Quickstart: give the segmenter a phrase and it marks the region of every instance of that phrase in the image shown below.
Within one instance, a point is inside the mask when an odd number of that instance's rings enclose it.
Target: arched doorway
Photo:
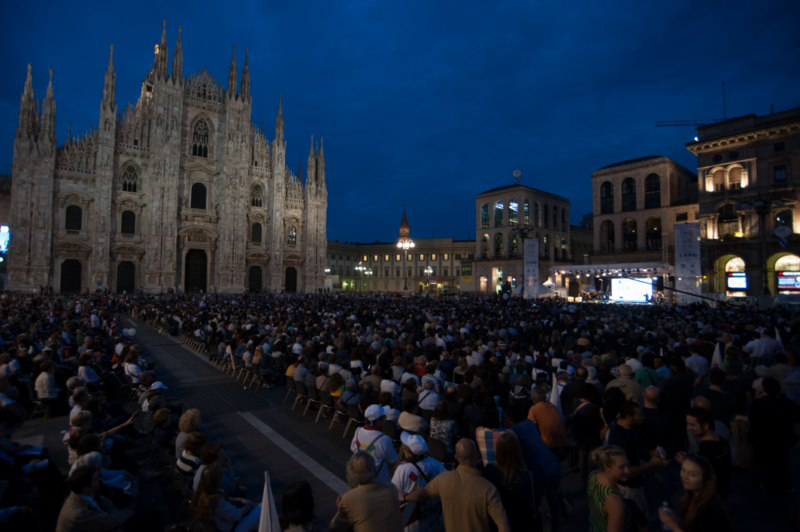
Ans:
[[[250,292],[260,292],[262,289],[262,270],[260,266],[251,266],[249,270],[249,282],[248,284]]]
[[[285,293],[295,293],[297,290],[297,270],[293,267],[287,267],[285,273]]]
[[[746,272],[746,263],[741,257],[734,255],[723,255],[717,259],[715,263],[716,291],[732,297],[741,296],[745,296],[748,288],[748,278]]]
[[[79,260],[69,259],[63,262],[61,266],[61,272],[60,285],[61,293],[80,293],[82,286],[82,266]]]
[[[117,280],[117,293],[127,292],[130,293],[135,291],[135,265],[129,261],[123,261],[118,265]]]
[[[207,291],[207,258],[204,250],[192,249],[187,252],[185,262],[185,271],[184,288],[187,293],[192,292]]]
[[[767,261],[767,268],[769,275],[768,281],[770,293],[775,294],[800,294],[800,257],[794,254],[783,252],[771,256]]]

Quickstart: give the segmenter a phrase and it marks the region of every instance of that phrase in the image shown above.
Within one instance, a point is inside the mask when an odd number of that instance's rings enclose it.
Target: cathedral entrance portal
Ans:
[[[186,293],[203,291],[204,293],[207,289],[207,259],[205,250],[192,249],[187,252],[185,262],[185,270],[184,289]]]
[[[74,259],[64,260],[61,266],[61,272],[60,287],[61,293],[78,293],[81,291],[82,279],[82,267],[80,262]]]
[[[297,290],[297,270],[293,267],[287,267],[285,274],[285,293],[295,293]]]
[[[249,270],[249,292],[260,292],[262,289],[262,270],[260,266],[251,266]]]
[[[135,265],[129,261],[123,261],[118,265],[117,280],[117,293],[127,292],[131,293],[135,291]]]

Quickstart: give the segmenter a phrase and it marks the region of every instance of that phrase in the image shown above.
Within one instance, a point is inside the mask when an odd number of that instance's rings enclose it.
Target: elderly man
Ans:
[[[83,466],[75,469],[69,479],[70,493],[64,503],[59,514],[56,528],[56,532],[67,532],[81,530],[108,531],[117,530],[134,515],[132,509],[120,510],[116,509],[110,500],[96,494],[101,484],[100,471],[90,466]]]
[[[371,455],[364,451],[357,451],[349,460],[347,466],[347,481],[354,488],[337,498],[337,511],[330,523],[329,527],[332,532],[346,531],[361,532],[400,532],[402,528],[402,520],[398,500],[397,490],[393,484],[375,482],[376,473],[375,464]]]
[[[445,529],[449,531],[468,532],[490,530],[490,520],[496,525],[498,532],[510,532],[509,523],[498,492],[494,485],[483,477],[477,467],[480,455],[474,441],[463,438],[456,443],[455,456],[459,465],[455,470],[440,474],[424,487],[405,497],[409,500],[421,501],[431,497],[441,498]]]
[[[374,458],[377,480],[387,484],[391,483],[391,471],[397,462],[398,457],[391,438],[382,432],[382,427],[388,409],[374,403],[367,408],[364,415],[366,422],[364,426],[356,429],[351,445],[351,452],[365,451]]]

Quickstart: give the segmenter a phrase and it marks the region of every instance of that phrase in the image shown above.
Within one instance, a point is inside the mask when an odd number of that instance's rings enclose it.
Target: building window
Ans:
[[[401,269],[398,267],[396,267],[395,270],[395,275],[396,277],[400,277],[401,275]]]
[[[390,260],[390,256],[389,254],[385,254],[384,257],[384,262],[389,262]]]
[[[624,180],[621,187],[622,212],[636,211],[636,189],[635,180],[629,177]]]
[[[423,254],[419,254],[419,261],[424,261],[425,259],[425,255]]]
[[[682,212],[680,213],[676,213],[676,216],[675,221],[678,222],[687,222],[688,220],[688,213],[686,212]]]
[[[788,181],[787,170],[785,165],[777,165],[773,167],[773,182],[776,184],[784,184]]]
[[[543,210],[543,226],[544,228],[548,228],[549,224],[549,206],[545,203]]]
[[[127,210],[122,213],[121,218],[121,233],[124,234],[131,235],[135,234],[136,221],[136,217],[134,212]]]
[[[559,229],[558,221],[559,223],[558,212],[558,208],[557,206],[553,206],[552,213],[552,220],[553,222],[552,227],[555,231]]]
[[[645,180],[645,208],[648,209],[661,208],[660,180],[659,176],[656,174],[649,174]]]
[[[436,261],[437,259],[437,255],[438,254],[435,253],[431,254],[431,259],[432,261]]]
[[[746,187],[747,183],[743,175],[743,171],[741,167],[737,166],[729,169],[728,174],[728,186],[729,190],[738,190]]]
[[[714,192],[714,191],[719,192],[724,189],[724,183],[725,173],[723,169],[717,169],[712,173],[711,178],[711,188],[709,189],[707,185],[707,190]]]
[[[648,250],[661,250],[662,236],[661,218],[649,218],[646,223],[646,245]]]
[[[390,275],[390,270],[387,266],[385,269],[384,267],[384,275],[385,277],[389,277]]]
[[[489,228],[489,205],[484,203],[481,207],[481,212],[480,216],[481,222],[481,229],[485,229]]]
[[[253,223],[251,226],[251,242],[256,243],[260,243],[262,239],[262,227],[260,223]]]
[[[362,259],[362,262],[367,262],[368,260],[368,256],[366,255],[364,255]]]
[[[793,214],[791,210],[785,210],[778,212],[775,216],[775,227],[787,227],[792,230],[793,226]]]
[[[530,225],[530,206],[529,201],[525,198],[523,205],[523,221],[524,225]]]
[[[533,214],[534,224],[537,228],[541,226],[541,206],[540,202],[536,201],[534,203],[534,210]]]
[[[71,205],[66,208],[65,219],[65,229],[68,231],[80,231],[82,227],[82,210],[79,206]]]
[[[517,225],[519,221],[519,202],[515,199],[511,199],[509,203],[509,225]]]
[[[550,254],[549,241],[548,235],[544,235],[542,239],[542,250],[541,250],[544,258],[548,259],[550,258]]]
[[[606,220],[601,223],[600,230],[600,246],[601,252],[609,253],[615,251],[615,228],[614,223],[610,220]]]
[[[449,275],[449,268],[445,268],[447,267],[443,268],[443,275],[444,277],[448,277]]]
[[[407,270],[407,277],[411,277],[413,276],[413,272],[412,267],[408,267]]]
[[[192,155],[200,157],[208,157],[209,130],[207,125],[204,120],[199,120],[194,124],[192,139]]]
[[[739,220],[734,203],[730,203],[722,206],[718,211],[717,223],[718,227],[718,235],[720,238],[733,235],[740,230],[739,224]]]
[[[515,257],[518,255],[518,241],[517,234],[514,233],[509,236],[509,252],[510,256]]]
[[[601,214],[612,214],[614,211],[614,199],[613,186],[611,182],[608,181],[601,183],[600,192]]]
[[[297,241],[297,230],[295,226],[289,226],[288,229],[287,243],[290,245],[295,245]]]
[[[496,201],[494,209],[494,227],[503,227],[504,204],[502,201]]]
[[[133,165],[127,165],[122,174],[122,190],[125,192],[137,192],[138,180],[138,173],[136,169]]]
[[[494,236],[494,256],[499,257],[503,256],[503,234],[498,232]]]
[[[256,186],[252,188],[251,201],[251,207],[263,207],[263,195],[262,190],[260,186]]]
[[[401,256],[402,258],[401,254],[396,254],[395,259],[396,262],[400,262],[401,260]]]
[[[489,234],[484,233],[481,239],[481,257],[483,258],[487,258],[488,256]]]
[[[191,189],[191,202],[190,204],[192,209],[206,209],[206,188],[204,184],[200,183],[194,183]]]
[[[375,254],[374,256],[373,254],[373,263],[378,263],[379,261],[379,255]]]
[[[444,253],[443,255],[443,259],[444,261],[448,261],[449,259],[449,255],[448,253]]]
[[[633,251],[637,250],[637,224],[635,220],[629,218],[624,220],[623,225],[623,249],[626,251]]]

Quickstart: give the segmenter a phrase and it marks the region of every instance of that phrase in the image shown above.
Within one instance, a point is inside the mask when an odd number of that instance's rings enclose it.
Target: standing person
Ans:
[[[509,522],[511,532],[536,531],[541,531],[541,521],[535,504],[534,483],[533,474],[526,468],[518,438],[513,431],[508,431],[501,434],[497,441],[496,450],[497,464],[486,467],[485,476],[498,488]]]
[[[482,532],[490,528],[490,522],[493,522],[499,532],[510,532],[509,523],[498,492],[494,485],[482,477],[477,467],[480,456],[474,441],[463,438],[456,443],[456,459],[459,464],[455,470],[441,474],[431,481],[426,487],[414,491],[407,499],[414,501],[421,501],[433,497],[441,498],[445,530],[461,532]]]
[[[592,450],[602,445],[602,434],[605,428],[605,423],[602,417],[600,408],[589,399],[597,394],[596,390],[593,394],[582,388],[572,419],[572,428],[579,454],[579,470],[582,483],[586,484],[589,471],[589,457]]]
[[[547,395],[543,388],[537,387],[532,392],[531,396],[532,404],[528,413],[528,418],[536,424],[546,445],[554,452],[559,459],[563,459],[566,456],[568,443],[565,424],[557,407],[547,401]]]
[[[765,487],[770,494],[780,494],[789,489],[791,484],[789,462],[789,453],[797,438],[792,427],[800,421],[800,406],[783,396],[778,381],[772,378],[764,378],[762,382],[763,396],[754,400],[749,414],[750,433],[756,460],[763,466]]]
[[[635,502],[641,512],[646,516],[648,512],[648,507],[643,488],[644,474],[668,464],[667,458],[656,449],[649,449],[638,428],[644,421],[641,409],[638,404],[629,401],[622,404],[618,413],[616,421],[610,428],[608,436],[608,445],[614,445],[622,448],[625,452],[629,462],[629,473],[627,479],[620,480],[618,484],[619,490],[626,499],[630,499]]]
[[[681,514],[679,518],[670,508],[659,508],[659,518],[664,526],[673,532],[693,531],[700,532],[706,531],[729,532],[733,530],[732,522],[724,503],[717,493],[715,476],[711,464],[705,459],[696,455],[688,454],[683,461],[680,474],[682,486],[684,490]]]
[[[427,456],[428,450],[427,444],[422,436],[403,431],[400,438],[402,445],[399,453],[400,462],[393,474],[392,482],[397,489],[401,500],[416,489],[424,487],[434,478],[445,471],[443,464],[434,458]],[[416,506],[408,521],[404,523],[406,532],[436,529],[434,522],[439,513],[437,508],[420,504]]]
[[[617,446],[603,446],[591,452],[590,461],[598,466],[597,470],[592,472],[588,479],[587,488],[589,511],[589,528],[591,532],[621,532],[624,528],[626,513],[624,500],[618,486],[619,482],[627,480],[629,473],[629,464],[625,451]]]
[[[55,377],[55,366],[51,360],[45,360],[41,365],[41,371],[35,380],[34,387],[37,398],[45,404],[45,411],[44,415],[45,419],[49,419],[58,405],[58,400],[59,390],[56,386]]]
[[[686,417],[687,431],[699,441],[698,454],[707,460],[712,464],[715,474],[717,490],[722,500],[726,500],[730,490],[732,471],[732,458],[729,443],[715,433],[713,415],[707,410],[695,407],[690,409]],[[676,458],[679,463],[683,462],[685,454],[679,452]]]
[[[354,453],[347,464],[347,482],[354,488],[337,498],[337,511],[329,525],[331,532],[343,532],[352,530],[354,532],[402,532],[402,519],[399,506],[397,491],[394,485],[390,483],[376,482],[376,474],[375,461],[369,453],[359,450]]]
[[[366,422],[364,426],[356,429],[351,445],[351,451],[355,453],[360,450],[367,452],[374,459],[376,472],[376,480],[387,484],[391,482],[391,471],[397,462],[397,453],[390,437],[383,433],[382,427],[386,414],[386,409],[374,403],[367,408],[364,415]]]
[[[282,497],[282,513],[281,520],[284,532],[319,532],[318,528],[314,526],[312,522],[314,517],[314,500],[310,484],[305,481],[296,481],[289,485],[284,491]]]

